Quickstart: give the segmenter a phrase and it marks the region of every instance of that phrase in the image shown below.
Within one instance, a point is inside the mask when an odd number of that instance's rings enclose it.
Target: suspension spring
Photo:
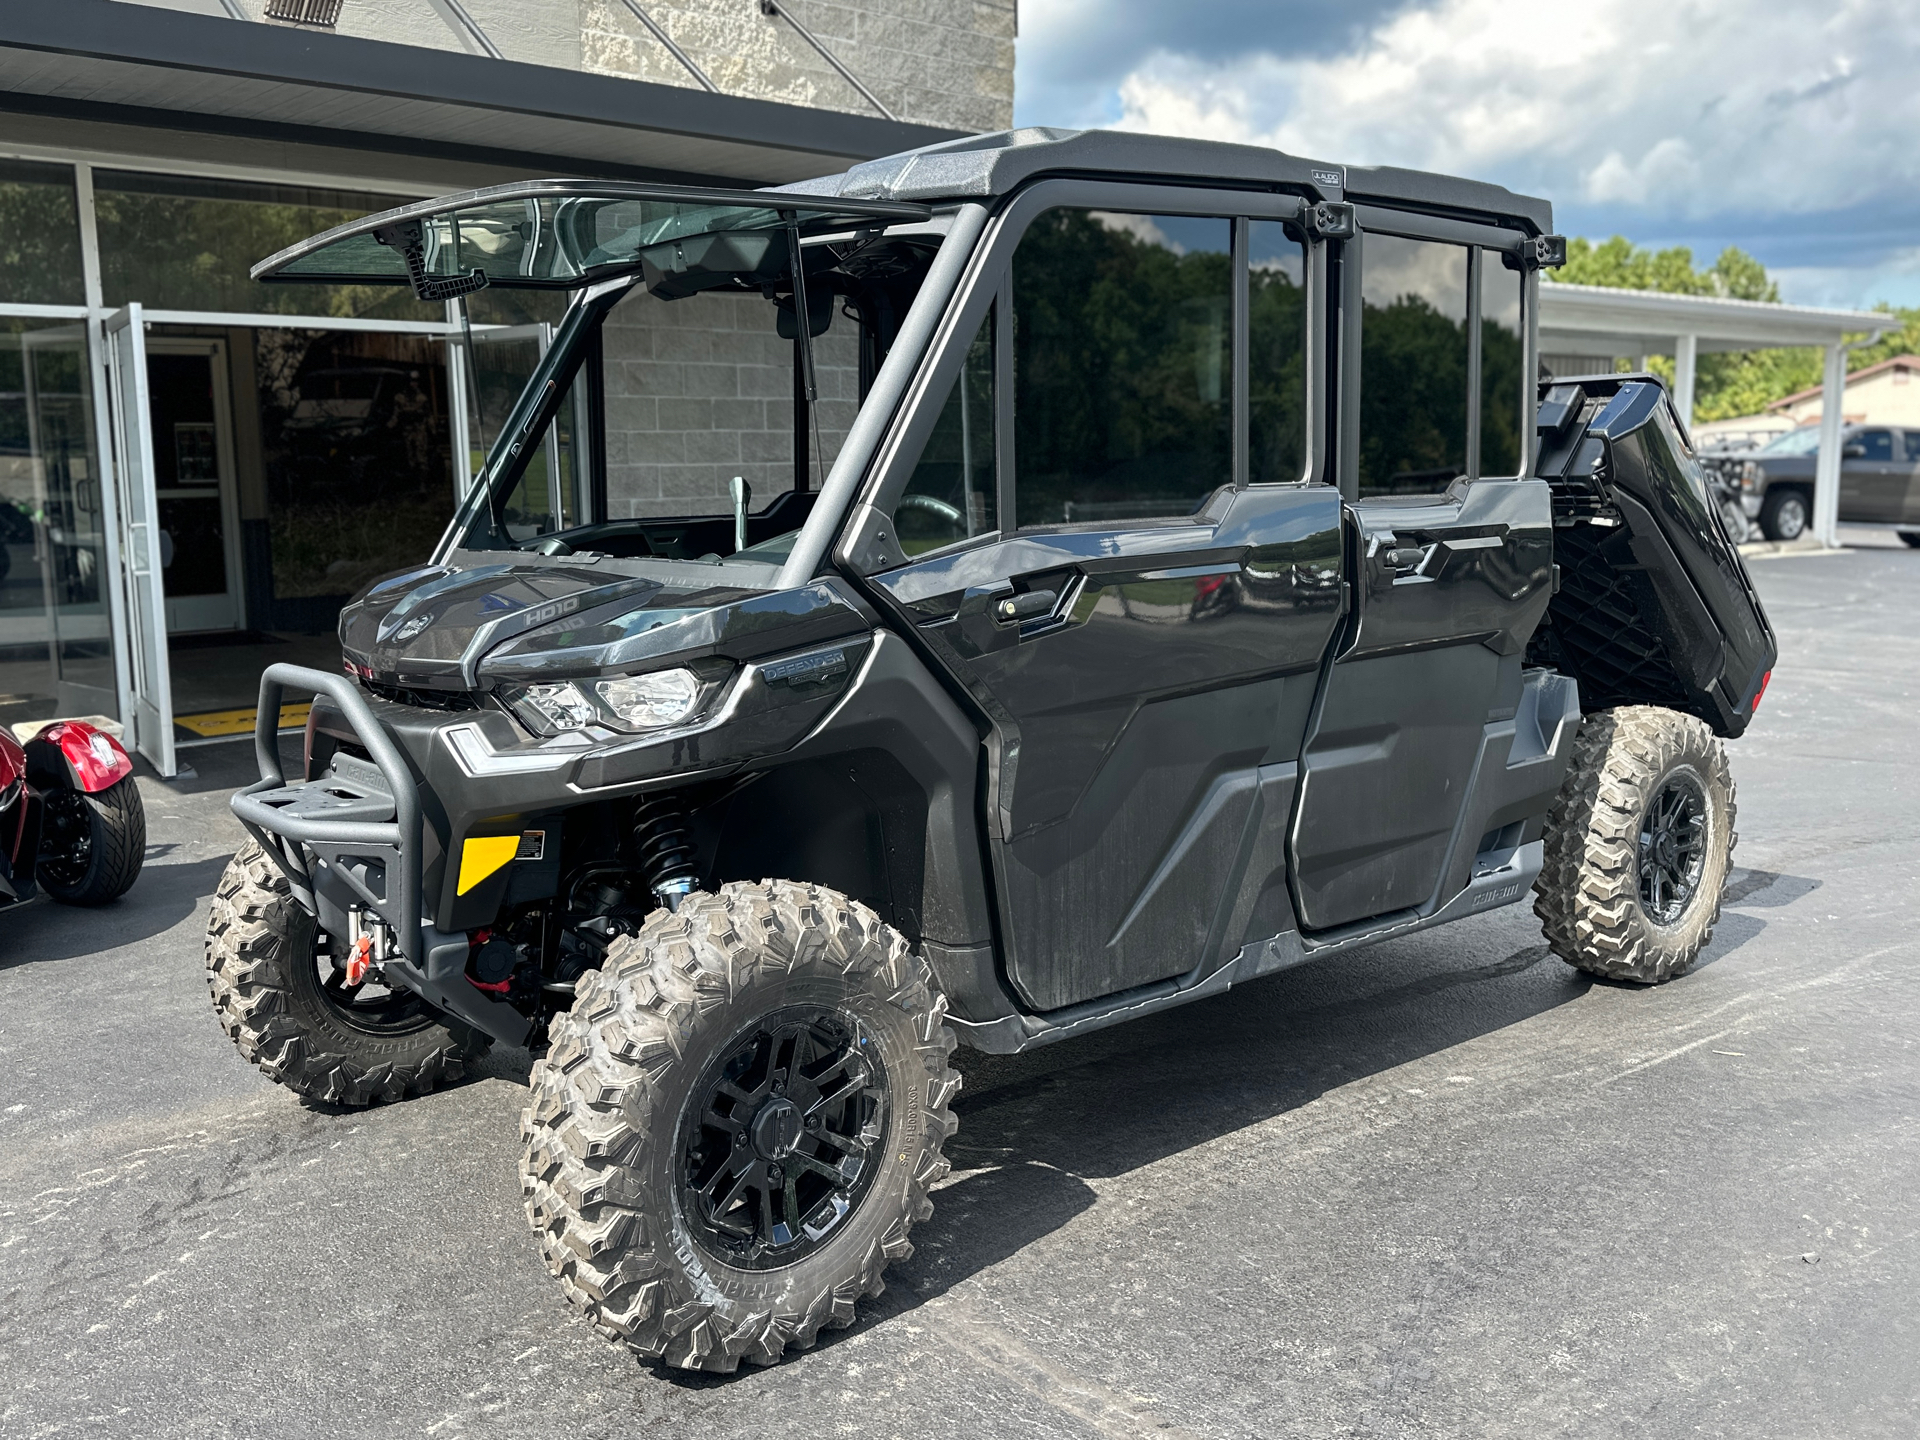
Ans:
[[[655,897],[669,910],[676,910],[680,902],[694,889],[697,872],[693,840],[684,805],[676,796],[663,796],[642,800],[635,810],[634,835],[640,869]]]

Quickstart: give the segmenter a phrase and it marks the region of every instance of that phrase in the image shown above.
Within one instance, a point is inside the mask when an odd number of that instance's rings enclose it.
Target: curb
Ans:
[[[1737,548],[1743,559],[1784,558],[1839,555],[1850,553],[1846,547],[1833,548],[1821,545],[1816,542],[1800,541],[1785,542],[1760,541],[1740,544]]]

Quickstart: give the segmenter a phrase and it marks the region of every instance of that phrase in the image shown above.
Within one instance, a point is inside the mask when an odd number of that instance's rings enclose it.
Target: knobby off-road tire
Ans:
[[[211,999],[220,1022],[243,1056],[271,1079],[312,1099],[347,1106],[362,1106],[422,1094],[462,1078],[469,1063],[487,1051],[489,1038],[441,1015],[413,994],[397,987],[378,1001],[353,1002],[355,994],[322,981],[316,945],[322,942],[316,920],[293,897],[286,877],[251,839],[229,862],[212,899],[205,950]]]
[[[822,1327],[848,1326],[860,1297],[881,1294],[885,1266],[912,1254],[909,1229],[933,1213],[928,1190],[951,1169],[940,1151],[957,1126],[949,1105],[961,1082],[948,1060],[955,1043],[928,967],[871,909],[818,886],[774,881],[730,884],[652,915],[638,934],[615,943],[602,970],[581,977],[572,1011],[552,1021],[550,1052],[535,1065],[523,1124],[525,1205],[550,1270],[600,1331],[638,1354],[684,1368],[731,1372],[743,1361],[771,1365],[790,1346],[809,1347]],[[805,1244],[723,1243],[697,1187],[716,1166],[764,1164],[781,1093],[770,1076],[790,1073],[800,1108],[814,1095],[797,1051],[780,1049],[811,1015],[815,1045],[823,1028],[843,1037],[860,1089],[870,1145],[859,1182],[846,1185],[851,1206],[834,1219],[828,1199],[789,1201],[787,1215],[828,1218]],[[789,1053],[796,1057],[789,1073],[770,1058]],[[760,1215],[748,1194],[739,1213]]]
[[[1722,743],[1700,719],[1662,708],[1635,705],[1586,716],[1576,738],[1569,770],[1549,815],[1534,908],[1552,951],[1571,966],[1610,979],[1657,985],[1682,973],[1693,964],[1718,920],[1734,843],[1735,790]],[[1697,833],[1698,866],[1686,864],[1685,843],[1659,848],[1662,829],[1671,836]],[[1670,882],[1675,873],[1694,873],[1689,894]],[[1686,824],[1688,811],[1697,811],[1697,825]]]
[[[62,904],[91,907],[105,904],[129,890],[141,872],[147,840],[144,808],[133,777],[129,775],[95,795],[71,789],[54,791],[46,797],[47,812],[43,820],[42,852],[36,878],[50,897]],[[58,837],[61,853],[48,857],[47,845]]]

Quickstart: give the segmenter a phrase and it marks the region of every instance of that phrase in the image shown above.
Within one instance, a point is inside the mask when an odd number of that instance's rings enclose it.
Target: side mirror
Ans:
[[[1843,458],[1850,459],[1865,458],[1867,453],[1864,444],[1856,443],[1851,443],[1844,446],[1842,452]]]

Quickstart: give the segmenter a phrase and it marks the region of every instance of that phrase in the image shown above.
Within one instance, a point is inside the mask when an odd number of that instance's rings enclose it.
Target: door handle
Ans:
[[[1034,590],[1005,597],[994,602],[992,613],[995,623],[1004,626],[1011,625],[1052,613],[1057,601],[1057,593],[1052,590]]]

